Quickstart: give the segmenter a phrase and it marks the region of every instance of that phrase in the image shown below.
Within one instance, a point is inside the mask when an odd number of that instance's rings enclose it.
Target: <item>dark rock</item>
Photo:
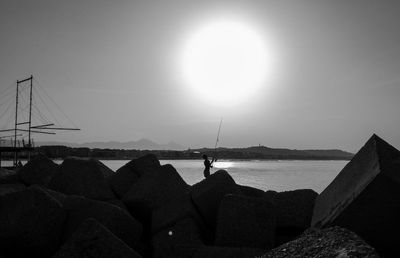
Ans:
[[[354,233],[348,230],[338,227],[335,227],[322,230],[309,230],[297,239],[280,246],[270,251],[260,258],[275,258],[294,257],[298,258],[309,257],[337,257],[335,258],[346,257],[353,258],[360,257],[377,258],[379,257],[375,250]]]
[[[117,257],[123,258],[127,257],[136,258],[142,257],[138,253],[133,250],[111,232],[105,227],[94,219],[90,218],[83,222],[56,254],[53,258],[90,258],[94,257],[101,258]]]
[[[152,209],[149,205],[149,203],[144,200],[131,200],[126,204],[129,214],[134,218],[142,224],[143,228],[142,240],[144,241],[148,241],[151,237],[152,217]]]
[[[103,200],[111,200],[116,198],[109,186],[106,182],[104,176],[106,174],[104,166],[101,162],[93,159],[86,159],[68,158],[61,164],[58,173],[50,180],[49,188],[63,193],[69,195],[80,195],[90,199]]]
[[[122,200],[129,208],[129,204],[131,200],[142,200],[148,203],[148,205],[152,210],[156,208],[160,207],[174,200],[183,196],[188,190],[188,186],[181,177],[178,173],[172,166],[168,164],[160,167],[156,172],[154,171],[150,174],[144,175],[140,177],[138,181],[133,184],[128,192],[124,196]]]
[[[117,196],[118,198],[122,198],[124,195],[138,179],[140,177],[148,172],[151,173],[152,170],[158,170],[161,165],[160,164],[156,156],[152,154],[151,154],[132,160],[122,167],[117,170],[116,173],[107,178],[109,184]]]
[[[28,189],[8,194],[0,197],[0,206],[1,210],[0,215],[0,250],[5,256],[16,257],[47,257],[52,255],[59,248],[64,222],[65,222],[66,214],[60,203],[49,195],[44,191],[37,189]]]
[[[280,192],[275,195],[274,202],[277,212],[277,227],[286,228],[296,228],[302,230],[304,230],[310,227],[315,201],[318,195],[316,192],[310,189],[299,189],[299,190]]]
[[[183,180],[176,170],[170,165],[159,166],[157,171],[154,170],[152,173],[145,174],[140,177],[138,181],[134,183],[129,191],[124,196],[122,200],[132,215],[144,225],[146,236],[150,236],[152,212],[156,209],[168,204],[173,201],[183,197],[188,192],[188,185]]]
[[[400,244],[400,238],[395,237],[400,230],[400,152],[374,134],[353,158],[343,169],[333,181],[317,198],[312,221],[312,226],[323,227],[328,227],[334,225],[341,226],[353,231],[360,236],[377,249],[380,254],[390,256],[398,252],[398,247]]]
[[[318,195],[316,192],[310,189],[300,189],[298,190],[281,192],[271,191],[267,191],[263,197],[267,200],[272,201],[275,205],[277,216],[277,222],[275,234],[275,247],[294,239],[303,233],[306,229],[310,227],[315,200]]]
[[[225,195],[238,193],[238,188],[231,176],[224,170],[219,170],[205,179],[198,183],[192,186],[191,191],[191,197],[194,204],[209,227],[215,228],[216,224],[218,209],[221,201]]]
[[[193,258],[251,258],[258,257],[266,252],[266,251],[262,249],[250,248],[245,248],[223,247],[214,247],[206,246],[208,247],[203,247],[197,250],[198,251],[194,254]]]
[[[169,227],[153,236],[152,240],[152,244],[154,249],[153,257],[160,257],[167,258],[167,257],[176,258],[174,257],[180,258],[193,257],[193,255],[203,244],[200,237],[200,232],[195,221],[189,218],[180,221],[173,226]]]
[[[278,193],[278,192],[271,190],[267,190],[269,191],[266,191],[263,198],[271,202],[274,202],[275,198]]]
[[[0,168],[0,177],[7,176],[11,174],[14,175],[16,174],[16,171],[8,169],[1,167]]]
[[[136,231],[140,231],[142,226],[129,215],[123,203],[119,200],[98,201],[75,195],[68,195],[46,188],[41,185],[33,185],[28,188],[31,189],[36,189],[47,192],[48,194],[61,203],[67,214],[67,218],[65,224],[65,228],[63,232],[63,239],[64,241],[72,235],[72,234],[83,221],[91,217],[95,218],[108,226],[110,230],[116,231],[119,238],[121,238],[129,244],[137,248],[137,240],[141,234]],[[131,237],[126,237],[127,235],[138,236],[133,238]],[[135,225],[132,227],[132,223]],[[125,228],[122,231],[121,228]]]
[[[220,205],[216,230],[215,245],[219,246],[242,247],[248,247],[261,248],[267,250],[273,248],[274,244],[274,238],[276,222],[276,217],[274,205],[262,198],[254,198],[237,195],[225,195]]]
[[[106,178],[107,178],[115,174],[115,172],[108,167],[103,163],[98,160],[94,159],[91,160],[95,160],[93,161],[97,162],[98,168],[102,173],[105,179]]]
[[[265,193],[264,191],[253,187],[241,185],[237,185],[241,194],[242,195],[250,197],[262,198],[265,197]]]
[[[127,207],[126,206],[122,201],[118,199],[113,199],[115,200],[108,200],[104,202],[106,202],[113,205],[117,206],[122,209],[126,211],[128,211]]]
[[[41,185],[33,185],[28,188],[30,189],[38,189],[46,192],[52,197],[58,201],[62,204],[64,203],[66,198],[67,198],[67,195],[64,194],[57,191],[52,190],[45,187]]]
[[[35,184],[38,184],[42,185],[47,186],[52,178],[57,172],[59,166],[47,157],[43,155],[39,155],[34,158],[28,162],[21,168],[18,171],[18,176],[23,183],[28,186]]]
[[[64,239],[68,239],[79,226],[84,221],[89,218],[93,218],[97,220],[120,239],[126,243],[126,244],[135,249],[138,245],[142,232],[142,225],[129,215],[129,213],[118,207],[105,202],[87,199],[79,196],[68,196],[63,203],[64,207],[67,212],[68,216],[65,227],[64,234]]]
[[[17,174],[16,171],[3,168],[0,168],[0,184],[20,184],[22,183],[19,179]]]
[[[175,224],[179,221],[186,218],[190,218],[194,220],[200,226],[204,227],[202,219],[193,205],[191,201],[190,194],[188,193],[172,201],[171,202],[156,209],[152,213],[152,235],[162,230]]]
[[[25,185],[21,184],[0,184],[0,196],[15,192],[21,191],[25,189],[26,189]]]
[[[303,233],[304,233],[304,230],[296,228],[292,228],[292,227],[287,228],[277,227],[275,231],[275,243],[274,247],[276,247],[296,239],[297,238]]]

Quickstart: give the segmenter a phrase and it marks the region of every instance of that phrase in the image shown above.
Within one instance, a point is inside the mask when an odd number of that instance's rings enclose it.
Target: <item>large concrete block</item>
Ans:
[[[0,168],[0,184],[19,184],[24,183],[20,181],[16,171],[3,168]]]
[[[153,251],[153,257],[158,258],[169,258],[167,257],[176,258],[188,258],[193,257],[194,253],[201,247],[203,246],[200,235],[200,231],[196,223],[193,219],[187,218],[176,223],[175,225],[168,227],[154,235],[152,238]]]
[[[191,197],[194,204],[205,221],[210,228],[215,228],[216,224],[217,216],[219,207],[221,202],[225,195],[230,194],[234,194],[238,193],[238,188],[236,184],[230,175],[224,170],[219,170],[205,179],[198,183],[192,186],[191,191]]]
[[[79,226],[84,221],[89,218],[94,218],[120,239],[135,250],[140,240],[142,232],[142,225],[130,216],[128,212],[114,205],[105,202],[93,200],[78,196],[67,196],[63,202],[64,208],[67,211],[68,217],[66,221],[64,233],[64,239],[68,239]]]
[[[153,235],[158,232],[162,230],[175,224],[181,220],[188,218],[192,219],[199,225],[203,228],[204,227],[202,219],[191,201],[190,194],[188,193],[178,198],[165,205],[162,206],[156,209],[152,212],[152,222],[151,220],[152,231],[151,229]]]
[[[107,178],[109,184],[117,196],[118,198],[122,198],[131,187],[138,179],[140,177],[145,174],[150,173],[154,170],[158,170],[161,166],[159,161],[156,156],[152,154],[149,154],[144,156],[137,159],[132,160],[117,170],[115,174]]]
[[[292,240],[302,234],[306,229],[310,227],[315,201],[318,194],[314,191],[310,189],[299,189],[299,190],[280,192],[268,191],[265,195],[266,198],[271,200],[275,204],[277,215],[277,226],[275,234],[275,246],[277,246]]]
[[[337,225],[350,229],[359,235],[378,250],[381,254],[390,255],[396,253],[400,242],[400,238],[395,237],[400,230],[400,152],[396,149],[374,134],[324,191],[317,197],[312,220],[312,225],[318,227],[325,227],[333,225]]]
[[[104,202],[106,202],[113,205],[117,206],[122,209],[126,211],[128,211],[127,207],[126,206],[122,201],[118,199],[113,199],[115,200],[108,200]]]
[[[53,190],[47,188],[42,185],[33,185],[28,188],[33,189],[38,189],[44,191],[52,197],[58,201],[62,204],[64,203],[68,195],[66,195],[57,191]]]
[[[263,198],[269,200],[267,201],[274,202],[275,200],[275,198],[278,193],[277,191],[269,190],[267,190],[264,195]]]
[[[262,249],[252,248],[245,248],[225,247],[207,246],[201,248],[197,250],[193,257],[194,258],[253,258],[258,257],[265,253],[266,251]]]
[[[246,247],[261,248],[267,250],[273,248],[274,244],[274,238],[276,222],[276,217],[274,205],[262,198],[254,198],[238,195],[225,195],[220,205],[219,209],[217,226],[216,230],[215,245],[219,246],[242,247]]]
[[[96,159],[89,159],[91,160],[95,162],[96,162],[97,166],[97,169],[99,169],[103,175],[105,179],[106,178],[107,178],[115,174],[115,172],[103,163],[100,161]]]
[[[252,187],[243,185],[237,185],[239,190],[241,194],[242,195],[250,197],[263,198],[265,197],[265,193],[264,191],[257,188]]]
[[[90,218],[81,223],[73,235],[69,238],[55,255],[54,258],[90,258],[94,257],[99,258],[107,258],[111,257],[120,258],[140,258],[141,256],[122,241],[100,223],[92,218]]]
[[[18,170],[18,177],[25,185],[29,186],[34,184],[38,184],[42,185],[47,186],[52,178],[57,172],[59,166],[47,157],[43,155],[38,155],[31,160]]]
[[[277,213],[277,227],[286,228],[296,228],[302,230],[304,230],[310,227],[316,198],[317,198],[318,194],[314,191],[310,189],[299,189],[299,190],[280,192],[277,193],[274,198],[274,203],[276,207]]]
[[[124,203],[127,208],[127,209],[131,216],[142,224],[143,228],[142,240],[146,242],[151,238],[152,219],[152,215],[153,209],[149,206],[149,202],[142,200],[131,200],[128,202]]]
[[[25,186],[24,184],[0,184],[0,196],[15,192],[21,191],[27,188]]]
[[[278,247],[259,257],[262,258],[273,258],[300,257],[304,258],[325,257],[333,257],[338,258],[343,257],[350,257],[379,258],[379,256],[375,250],[354,233],[348,230],[338,227],[333,227],[322,230],[308,230],[300,237],[292,241]]]
[[[149,237],[151,234],[151,227],[152,212],[161,207],[181,198],[186,195],[189,187],[183,180],[175,169],[170,165],[159,166],[159,169],[143,175],[133,184],[128,192],[124,196],[122,200],[127,207],[129,212],[144,225],[145,236]]]
[[[8,194],[0,197],[0,252],[7,257],[49,257],[58,249],[61,242],[61,236],[66,217],[66,214],[60,203],[45,192],[39,189],[28,189]]]
[[[111,200],[116,198],[111,189],[105,180],[105,175],[109,174],[105,168],[105,165],[99,161],[94,159],[86,159],[68,158],[61,164],[58,172],[52,179],[49,184],[49,188],[70,195],[80,195],[90,199],[103,200]]]
[[[188,192],[189,187],[175,169],[170,165],[162,165],[155,173],[155,171],[151,174],[141,176],[139,180],[133,184],[129,190],[124,196],[122,200],[129,208],[129,204],[131,200],[142,200],[148,203],[149,207],[153,209],[163,206],[171,201],[181,197]]]

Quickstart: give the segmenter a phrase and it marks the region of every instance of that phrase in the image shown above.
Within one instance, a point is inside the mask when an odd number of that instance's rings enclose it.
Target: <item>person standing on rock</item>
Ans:
[[[204,164],[205,167],[204,172],[204,177],[207,178],[210,174],[210,168],[214,167],[212,165],[214,161],[214,158],[213,158],[210,163],[210,161],[207,156],[208,155],[203,154]]]

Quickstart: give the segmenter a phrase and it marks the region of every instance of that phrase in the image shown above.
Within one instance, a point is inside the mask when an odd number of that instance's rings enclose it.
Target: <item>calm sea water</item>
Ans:
[[[307,188],[312,189],[319,193],[323,191],[347,163],[349,161],[323,161],[283,160],[261,161],[257,160],[245,161],[231,161],[225,160],[214,163],[214,168],[211,169],[211,174],[219,169],[225,169],[232,176],[236,183],[250,186],[264,190],[272,190],[281,191]],[[161,164],[172,164],[187,183],[191,185],[203,180],[203,160],[161,160]],[[101,161],[114,171],[129,161],[111,160],[113,161]]]
[[[250,186],[264,190],[271,190],[282,191],[308,188],[314,190],[319,193],[323,191],[347,163],[349,161],[332,161],[288,160],[277,160],[267,161],[263,160],[237,161],[222,160],[215,163],[211,171],[211,174],[219,169],[226,169],[236,182],[236,183]],[[191,185],[203,180],[203,160],[161,160],[161,164],[172,164],[187,183]],[[102,160],[102,162],[114,171],[130,161],[126,160]],[[3,162],[3,165],[11,165],[7,162]],[[55,161],[60,164],[63,161]]]

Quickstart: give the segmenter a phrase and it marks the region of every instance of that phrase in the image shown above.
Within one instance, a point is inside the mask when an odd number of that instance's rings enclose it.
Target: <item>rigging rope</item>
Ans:
[[[5,108],[3,113],[1,113],[0,118],[1,119],[3,115],[5,115],[8,111],[8,110],[12,109],[13,105],[14,107],[13,103],[14,104],[12,100],[9,100],[6,106],[6,108]]]
[[[48,106],[39,93],[37,89],[36,91],[36,87],[34,87],[36,93],[35,96],[37,95],[39,98],[39,99],[49,113],[53,120],[58,124],[60,124],[60,123],[56,117]]]
[[[43,114],[42,116],[42,113],[38,107],[37,102],[36,104],[36,99],[33,99],[33,103],[32,104],[33,108],[33,112],[35,109],[38,114],[40,118],[41,119],[37,119],[43,124],[49,124],[50,122],[50,120]],[[35,118],[36,116],[36,114],[34,112],[31,114],[35,114]]]
[[[62,126],[60,119],[65,123],[66,122],[72,124],[75,128],[79,130],[77,126],[51,97],[36,79],[32,77],[32,89],[30,82],[31,76],[20,83],[13,83],[8,86],[4,90],[0,92],[0,122],[1,130],[14,130],[15,123],[13,121],[15,117],[15,112],[18,112],[18,118],[17,122],[22,127],[18,128],[22,130],[27,127],[29,131],[29,127],[28,123],[31,118],[31,126],[40,125],[56,124],[58,126]],[[28,132],[20,131],[18,135],[21,139],[28,137]],[[37,128],[37,131],[41,131],[44,129],[50,129],[52,128]],[[18,103],[16,104],[16,94],[18,94]],[[53,105],[48,105],[49,103],[53,103]],[[72,128],[63,128],[69,130]]]
[[[14,82],[12,83],[6,87],[4,91],[2,93],[1,91],[0,98],[1,101],[1,97],[2,98],[9,94],[12,94],[16,91],[14,90],[10,90],[13,89],[14,86],[15,88],[16,82]]]
[[[49,95],[46,91],[34,77],[34,80],[37,84],[39,88],[43,91],[48,98],[49,99],[50,99],[58,109],[71,124],[76,128],[78,128],[78,127],[68,116],[60,107]]]

